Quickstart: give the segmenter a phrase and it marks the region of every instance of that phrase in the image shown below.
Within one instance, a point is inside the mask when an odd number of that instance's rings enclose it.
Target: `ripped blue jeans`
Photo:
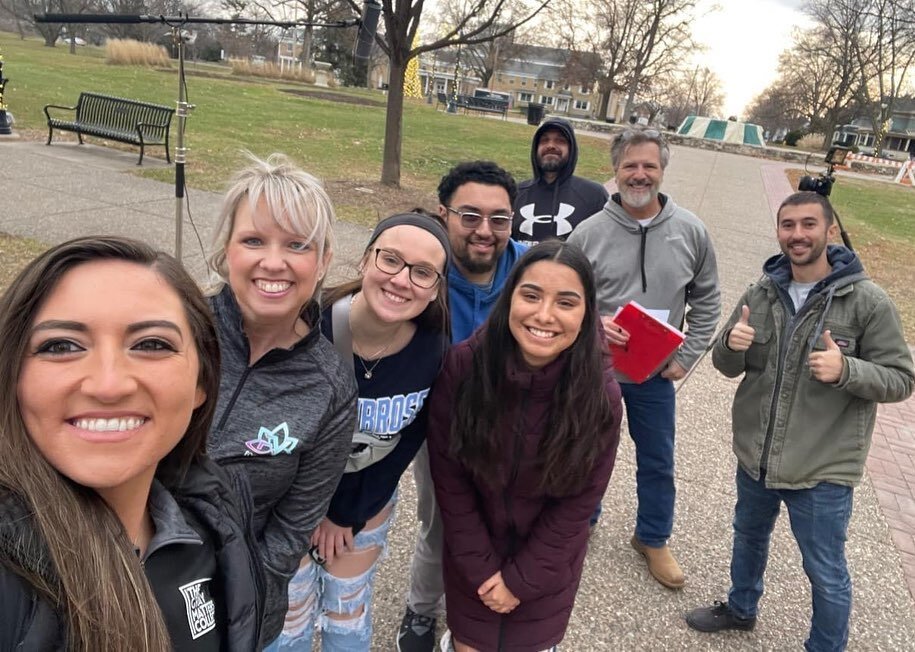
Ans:
[[[275,641],[265,648],[266,652],[312,652],[315,625],[321,629],[322,652],[367,652],[370,648],[372,633],[372,619],[371,606],[374,580],[379,563],[386,557],[388,532],[395,516],[396,492],[389,503],[390,513],[382,523],[373,529],[360,531],[354,538],[354,549],[358,551],[379,547],[382,552],[368,569],[355,577],[341,578],[333,575],[306,556],[288,587],[290,609],[287,613],[283,631]],[[327,613],[352,614],[361,611],[361,616],[344,620],[330,618]]]

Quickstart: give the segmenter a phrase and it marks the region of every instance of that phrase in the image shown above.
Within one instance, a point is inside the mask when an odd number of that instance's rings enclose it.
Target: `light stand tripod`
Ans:
[[[382,6],[375,0],[365,0],[362,17],[328,22],[302,21],[267,21],[239,18],[228,19],[193,17],[181,13],[177,16],[104,14],[39,14],[34,16],[36,22],[74,24],[126,24],[161,23],[171,27],[178,54],[178,98],[176,103],[177,133],[175,152],[175,257],[181,262],[183,235],[183,218],[185,191],[185,170],[187,150],[184,133],[189,112],[195,107],[187,102],[187,89],[185,71],[185,40],[182,34],[182,28],[189,24],[229,24],[274,26],[286,29],[293,27],[322,27],[343,28],[360,26],[354,54],[357,59],[368,60]]]

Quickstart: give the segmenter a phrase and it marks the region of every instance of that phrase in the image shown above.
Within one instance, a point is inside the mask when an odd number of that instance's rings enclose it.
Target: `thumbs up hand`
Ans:
[[[845,358],[840,348],[831,337],[831,332],[827,329],[822,336],[825,347],[825,351],[816,351],[811,353],[808,358],[808,365],[812,376],[817,380],[824,383],[834,383],[839,381],[844,370]]]
[[[727,346],[731,350],[736,352],[745,351],[749,348],[753,341],[755,334],[755,329],[749,323],[750,310],[747,305],[743,305],[741,309],[741,316],[732,328],[728,335]]]

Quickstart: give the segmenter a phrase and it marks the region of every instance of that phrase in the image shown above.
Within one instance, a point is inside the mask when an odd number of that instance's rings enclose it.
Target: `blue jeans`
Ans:
[[[395,518],[396,492],[388,504],[391,508],[390,515],[374,529],[359,531],[354,538],[354,548],[358,551],[376,547],[381,548],[381,553],[371,567],[358,576],[346,578],[337,577],[306,557],[289,584],[290,609],[287,613],[284,629],[278,638],[265,648],[265,652],[312,652],[315,626],[322,631],[321,648],[324,652],[367,652],[370,647],[373,629],[372,616],[372,600],[374,579],[379,565],[386,555],[388,532]],[[326,616],[327,612],[346,614],[356,613],[363,608],[361,616],[346,620],[336,620]]]
[[[636,475],[638,506],[635,533],[641,543],[650,547],[663,547],[672,533],[675,497],[674,468],[675,412],[675,395],[673,382],[657,375],[640,384],[620,383],[628,421],[629,434],[635,444],[637,468]],[[592,525],[596,522],[602,508],[599,503],[591,519]]]
[[[851,487],[823,482],[809,489],[787,490],[766,488],[763,475],[757,482],[739,466],[736,477],[737,500],[733,525],[734,539],[731,566],[731,587],[728,599],[729,607],[740,617],[756,617],[758,602],[763,593],[763,575],[766,567],[770,537],[783,501],[787,507],[792,531],[801,552],[804,570],[811,582],[813,613],[810,633],[804,647],[809,652],[841,651],[845,649],[848,637],[852,597],[852,589],[845,558],[845,545],[848,525],[852,510],[853,491]]]

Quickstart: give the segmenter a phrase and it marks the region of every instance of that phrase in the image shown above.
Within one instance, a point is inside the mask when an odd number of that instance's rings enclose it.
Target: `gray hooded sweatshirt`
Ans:
[[[686,325],[686,340],[674,358],[683,368],[688,369],[696,362],[712,338],[720,315],[720,295],[715,253],[705,225],[693,213],[676,205],[669,196],[658,194],[663,209],[647,227],[643,227],[623,210],[618,192],[609,199],[603,209],[580,224],[567,241],[580,247],[592,264],[596,276],[598,306],[601,314],[611,315],[632,299],[647,309],[668,311],[667,322],[683,331]]]

